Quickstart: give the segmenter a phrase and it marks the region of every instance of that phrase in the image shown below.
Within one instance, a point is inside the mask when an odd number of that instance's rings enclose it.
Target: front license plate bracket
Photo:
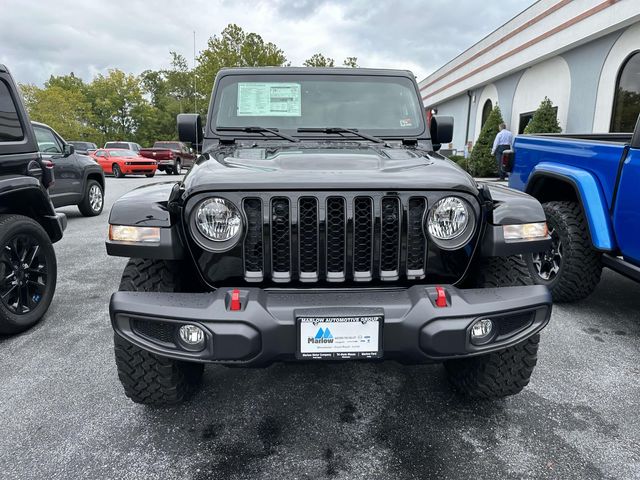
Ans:
[[[370,314],[355,315],[325,314],[307,314],[296,311],[297,339],[296,358],[300,359],[327,360],[371,359],[382,358],[382,348],[384,315],[377,311]]]

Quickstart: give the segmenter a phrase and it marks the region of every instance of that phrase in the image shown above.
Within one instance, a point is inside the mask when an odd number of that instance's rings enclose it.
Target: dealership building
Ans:
[[[495,105],[499,105],[505,122],[514,133],[521,133],[544,97],[549,97],[556,108],[559,123],[565,133],[631,132],[640,111],[640,0],[540,0],[419,83],[421,95],[428,114],[451,115],[455,118],[454,137],[451,148],[460,151],[468,141],[475,142],[490,111]]]

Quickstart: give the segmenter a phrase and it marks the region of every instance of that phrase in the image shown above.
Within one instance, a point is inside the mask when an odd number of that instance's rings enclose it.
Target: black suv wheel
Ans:
[[[83,216],[96,216],[102,213],[104,201],[104,194],[102,186],[95,180],[88,180],[87,186],[83,200],[78,206],[78,207]]]
[[[590,241],[588,230],[588,225],[579,204],[572,202],[553,201],[543,204],[552,241],[552,247],[547,251],[534,254],[530,254],[526,257],[528,269],[536,283],[548,286],[552,294],[554,301],[563,302],[576,301],[587,297],[594,291],[600,279],[602,268],[600,256],[593,248]]]
[[[23,331],[38,322],[46,312],[52,300],[56,285],[56,261],[54,249],[48,235],[40,225],[31,218],[20,215],[0,215],[0,333],[7,334]]]
[[[179,361],[156,355],[139,348],[116,334],[114,338],[114,349],[118,375],[127,396],[136,403],[151,405],[168,405],[178,403],[188,398],[193,394],[201,380],[204,369],[204,364]],[[166,262],[159,260],[130,259],[124,270],[120,285],[119,291],[174,292],[180,291],[180,275]]]

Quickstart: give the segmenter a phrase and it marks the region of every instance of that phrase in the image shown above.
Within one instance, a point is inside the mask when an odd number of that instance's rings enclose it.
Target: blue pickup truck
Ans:
[[[531,274],[536,282],[549,286],[555,301],[575,301],[586,297],[593,292],[600,279],[602,267],[607,267],[640,282],[640,117],[633,134],[598,134],[578,135],[564,134],[517,136],[513,148],[503,158],[504,167],[510,172],[509,186],[534,196],[543,204],[553,245],[547,251],[528,255],[526,259]]]

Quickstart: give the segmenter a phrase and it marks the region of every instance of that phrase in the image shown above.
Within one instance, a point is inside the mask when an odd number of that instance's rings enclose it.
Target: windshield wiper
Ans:
[[[262,133],[267,132],[292,142],[299,142],[300,140],[296,138],[279,132],[278,129],[269,128],[257,126],[249,126],[245,127],[217,127],[216,130],[221,131],[239,131],[249,133]]]
[[[349,133],[360,137],[364,139],[372,141],[376,143],[386,143],[386,141],[377,137],[366,134],[360,132],[356,129],[340,127],[323,127],[321,128],[298,128],[296,132],[303,133],[312,133],[316,132],[329,133],[329,134],[334,133]]]

